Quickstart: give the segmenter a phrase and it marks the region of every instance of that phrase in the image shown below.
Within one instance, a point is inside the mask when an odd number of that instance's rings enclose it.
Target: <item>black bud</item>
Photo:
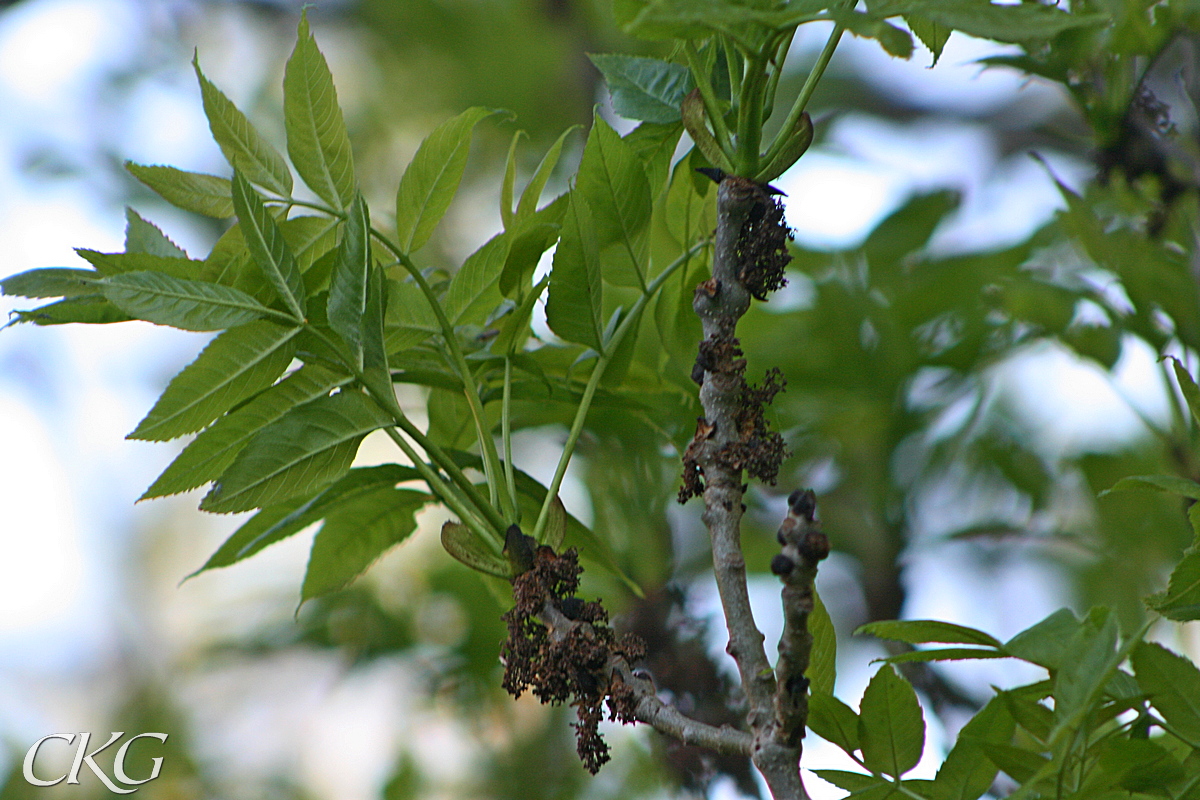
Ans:
[[[795,562],[788,556],[781,553],[776,555],[771,559],[770,568],[773,574],[782,577],[790,573],[795,567]]]
[[[696,171],[708,177],[719,185],[727,175],[723,170],[713,167],[703,167],[701,168],[697,168]]]

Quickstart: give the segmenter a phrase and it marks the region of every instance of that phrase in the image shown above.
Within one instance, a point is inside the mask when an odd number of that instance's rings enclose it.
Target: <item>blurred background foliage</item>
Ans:
[[[820,583],[841,634],[868,620],[934,615],[1009,635],[1050,611],[1045,602],[1113,605],[1130,626],[1145,614],[1139,597],[1157,588],[1191,536],[1177,499],[1143,494],[1096,497],[1124,475],[1169,472],[1200,480],[1196,434],[1155,354],[1176,353],[1194,368],[1200,347],[1200,125],[1200,7],[1192,0],[1087,0],[1114,20],[1108,27],[1065,32],[1050,48],[997,50],[988,63],[1057,87],[1047,108],[1029,114],[1020,93],[981,108],[888,89],[864,59],[838,58],[812,103],[819,151],[836,122],[855,120],[904,132],[965,124],[986,132],[999,161],[1032,150],[1082,165],[1083,180],[1063,183],[1061,209],[1018,240],[998,245],[944,237],[964,208],[962,192],[934,187],[912,192],[857,242],[837,250],[797,243],[785,294],[750,311],[740,329],[752,379],[777,366],[788,382],[769,413],[792,450],[776,487],[756,487],[744,534],[750,572],[764,576],[788,492],[812,485],[836,552]],[[163,777],[139,789],[145,798],[473,797],[584,798],[756,794],[749,766],[675,745],[644,731],[612,731],[616,758],[593,781],[573,757],[569,710],[510,700],[499,687],[503,594],[444,555],[433,536],[417,536],[351,588],[293,611],[298,572],[273,561],[245,575],[276,574],[231,599],[215,587],[245,565],[175,588],[229,528],[221,521],[197,522],[187,500],[147,511],[120,567],[128,593],[116,652],[84,670],[92,730],[170,731]],[[524,177],[564,128],[587,124],[604,90],[587,52],[652,52],[615,29],[607,0],[363,0],[320,4],[310,14],[337,81],[368,201],[384,209],[410,156],[432,125],[472,104],[511,109],[528,138],[518,152]],[[574,502],[646,596],[639,598],[595,572],[584,594],[605,591],[619,622],[650,642],[648,668],[685,711],[710,722],[738,724],[719,620],[711,618],[706,537],[695,506],[677,507],[679,460],[699,412],[688,376],[700,328],[685,310],[703,263],[674,278],[632,350],[627,382],[596,403],[573,472]],[[281,131],[279,80],[299,8],[286,2],[191,3],[155,12],[154,44],[109,76],[111,97],[128,99],[145,82],[185,68],[193,44],[206,70],[266,131]],[[513,124],[481,126],[463,190],[432,249],[447,272],[497,228],[496,196]],[[1063,381],[1080,380],[1120,397],[1122,374],[1140,357],[1138,380],[1158,382],[1166,413],[1128,398],[1136,429],[1105,435],[1106,418],[1090,417],[1095,436],[1066,440],[1055,429],[1089,410],[1086,392],[1073,392],[1075,407],[1042,404]],[[934,668],[911,676],[952,732],[956,710],[976,708],[997,676]],[[521,408],[520,457],[552,464],[569,406],[534,400]],[[13,738],[1,799],[106,796],[100,784],[34,790],[19,777],[25,741]],[[154,199],[120,168],[128,153],[116,137],[101,138],[109,195],[153,213]],[[873,648],[845,640],[841,690],[851,696]],[[816,52],[799,42],[778,97],[789,103]],[[451,425],[458,410],[435,390],[406,400],[428,405],[431,424]],[[550,381],[566,380],[572,364],[550,345],[533,354]],[[49,175],[78,161],[49,147],[27,164]],[[312,766],[311,750],[360,770],[359,782]],[[713,196],[685,159],[671,176]],[[196,592],[218,610],[171,610]],[[322,701],[346,686],[360,688],[362,700]],[[582,135],[568,139],[567,168],[577,162]],[[694,210],[694,224],[709,225],[707,206]],[[279,734],[278,752],[253,755]],[[323,714],[338,721],[324,727],[304,721]]]

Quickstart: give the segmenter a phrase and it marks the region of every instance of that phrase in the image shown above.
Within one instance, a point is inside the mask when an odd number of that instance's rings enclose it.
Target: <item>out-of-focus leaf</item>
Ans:
[[[1086,707],[1109,679],[1119,662],[1117,651],[1119,633],[1115,615],[1109,613],[1098,628],[1086,623],[1078,629],[1067,643],[1062,661],[1056,673],[1054,692],[1056,725],[1067,724],[1071,717]]]
[[[305,183],[325,202],[338,211],[346,211],[353,201],[356,191],[353,158],[346,128],[329,68],[309,29],[306,11],[302,11],[297,43],[287,63],[284,79],[284,118],[289,156]]]
[[[218,513],[231,513],[282,502],[292,497],[306,495],[338,479],[348,470],[362,440],[371,431],[393,424],[393,420],[362,392],[346,390],[330,397],[323,397],[293,409],[255,435],[218,480],[201,504],[202,510]]]
[[[125,165],[126,169],[142,183],[154,191],[166,201],[181,209],[206,216],[222,219],[233,217],[234,211],[231,194],[231,184],[228,179],[202,173],[187,172],[170,166],[142,165],[128,160]]]
[[[883,20],[880,15],[868,14],[843,8],[831,9],[831,13],[838,23],[844,26],[846,30],[858,37],[876,39],[889,55],[906,59],[911,57],[913,46],[911,34]]]
[[[1011,656],[1025,660],[1051,670],[1057,670],[1061,663],[1066,646],[1080,626],[1080,622],[1069,609],[1060,609],[1051,615],[1027,629],[1017,634],[1004,644],[1003,650]]]
[[[1050,760],[1042,755],[1023,748],[997,742],[980,743],[981,748],[997,767],[1019,783],[1023,783],[1033,778],[1036,773]]]
[[[301,594],[302,602],[342,588],[355,579],[388,550],[408,537],[416,528],[414,515],[433,498],[426,493],[386,487],[362,494],[331,512],[314,540]]]
[[[481,120],[497,112],[491,109],[473,107],[438,126],[424,140],[406,169],[399,186],[396,204],[396,230],[401,249],[410,252],[420,249],[429,239],[454,197],[465,169],[473,130]]]
[[[1178,358],[1171,356],[1172,367],[1180,388],[1194,420],[1200,425],[1200,388]]]
[[[1140,476],[1129,476],[1121,479],[1110,488],[1100,493],[1101,497],[1111,493],[1126,491],[1145,491],[1149,490],[1176,494],[1194,500],[1200,500],[1200,483],[1188,479],[1170,475],[1144,475]]]
[[[812,771],[820,778],[844,790],[855,792],[866,790],[879,785],[884,782],[872,775],[851,772],[840,770],[820,769]]]
[[[1070,29],[1101,24],[1108,20],[1104,13],[1068,13],[1054,6],[1022,4],[1011,5],[967,0],[874,0],[870,5],[871,12],[885,16],[917,14],[930,22],[980,38],[1018,43],[1050,39],[1062,32]]]
[[[270,386],[287,367],[296,351],[294,339],[300,328],[286,327],[263,321],[255,321],[228,330],[211,341],[194,361],[173,378],[152,409],[128,437],[134,439],[165,441],[197,431],[237,404]]]

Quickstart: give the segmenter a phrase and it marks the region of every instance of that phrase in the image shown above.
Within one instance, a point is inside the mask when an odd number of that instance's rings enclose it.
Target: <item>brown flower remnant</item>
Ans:
[[[509,631],[503,650],[505,670],[502,686],[516,698],[529,688],[543,703],[556,704],[569,701],[577,709],[577,751],[586,768],[594,775],[610,757],[607,746],[597,729],[604,715],[603,706],[607,700],[609,719],[629,724],[635,722],[636,698],[632,689],[609,669],[612,658],[619,657],[630,663],[644,656],[645,647],[638,637],[627,634],[619,638],[607,624],[608,614],[599,602],[585,602],[575,596],[581,571],[574,547],[559,555],[543,544],[534,550],[532,566],[513,579],[514,608],[503,616]]]

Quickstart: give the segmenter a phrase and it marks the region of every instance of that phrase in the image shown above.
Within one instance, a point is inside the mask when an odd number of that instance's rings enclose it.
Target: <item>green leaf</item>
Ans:
[[[570,196],[563,194],[530,216],[520,218],[511,230],[511,246],[497,285],[504,296],[516,299],[528,291],[541,256],[558,241],[561,222],[567,209]]]
[[[564,340],[587,345],[601,351],[604,326],[601,316],[602,289],[597,241],[592,215],[587,200],[576,191],[572,191],[563,224],[560,240],[554,256],[546,311],[548,326]]]
[[[662,124],[644,122],[624,136],[623,140],[642,163],[653,198],[657,198],[665,187],[667,178],[670,173],[673,157],[684,128],[682,123]]]
[[[890,664],[963,660],[974,660],[1004,658],[1008,657],[1005,653],[982,648],[939,648],[937,649],[914,650],[887,657],[880,660]]]
[[[192,62],[200,84],[204,109],[213,136],[229,164],[253,183],[281,196],[289,196],[292,189],[292,177],[284,158],[258,132],[249,121],[219,89],[209,82],[199,67],[198,56]]]
[[[912,32],[930,51],[932,55],[931,67],[936,65],[952,31],[949,27],[930,20],[918,14],[908,14],[904,18],[907,25]]]
[[[1012,656],[1046,668],[1050,670],[1057,670],[1061,663],[1066,646],[1081,624],[1069,609],[1060,609],[1048,617],[1016,635],[1004,644],[1003,650]]]
[[[1174,783],[1184,777],[1183,767],[1167,749],[1155,742],[1142,739],[1113,738],[1105,741],[1096,747],[1097,764],[1093,774],[1107,786],[1117,785],[1130,792],[1143,792],[1161,796],[1172,796],[1167,790]]]
[[[1176,376],[1181,391],[1186,401],[1194,421],[1200,425],[1200,388],[1179,360],[1173,356],[1169,356],[1172,362],[1173,371]]]
[[[441,542],[445,550],[454,558],[473,570],[505,579],[511,579],[513,572],[506,558],[494,552],[467,526],[453,521],[446,521],[441,530]]]
[[[644,287],[648,241],[647,232],[652,209],[652,201],[644,167],[625,141],[596,113],[580,164],[572,197],[579,195],[585,197],[591,213],[606,280],[617,285]]]
[[[293,409],[258,433],[237,456],[201,503],[200,509],[217,513],[230,513],[278,503],[293,497],[307,494],[338,479],[348,470],[362,440],[371,431],[394,424],[391,418],[362,392],[346,390],[330,397],[323,397]]]
[[[343,477],[322,491],[308,498],[300,497],[264,508],[248,520],[231,535],[200,569],[187,577],[191,577],[210,569],[228,566],[250,557],[268,546],[303,530],[365,494],[384,488],[391,488],[401,482],[419,479],[419,474],[414,468],[393,464],[385,464],[378,466],[352,469]]]
[[[497,286],[510,251],[512,239],[508,233],[503,232],[493,237],[468,257],[452,278],[444,299],[444,311],[454,325],[483,322],[503,299]]]
[[[158,272],[132,272],[105,278],[100,285],[104,296],[117,307],[134,318],[191,331],[211,331],[235,327],[265,316],[277,314],[240,290],[218,284],[175,278]]]
[[[1167,591],[1149,597],[1145,600],[1152,608],[1170,619],[1183,622],[1200,619],[1200,548],[1193,547],[1189,549],[1171,574]]]
[[[234,211],[231,194],[231,183],[228,179],[202,173],[187,172],[170,166],[142,165],[128,160],[124,166],[133,176],[168,202],[181,209],[206,216],[221,219],[233,217]]]
[[[1034,777],[1049,759],[1038,753],[1004,743],[990,742],[979,745],[997,767],[1019,783],[1024,783]]]
[[[98,272],[105,276],[111,276],[133,272],[150,271],[184,279],[197,279],[205,274],[205,262],[196,260],[140,252],[120,253],[101,253],[79,247],[75,252],[95,267]]]
[[[836,7],[830,10],[830,15],[849,32],[858,37],[876,39],[889,55],[905,59],[910,58],[913,50],[912,38],[910,34],[883,20],[879,16],[890,16],[886,14],[880,15],[862,13],[857,11]]]
[[[961,730],[955,744],[939,769],[935,781],[936,786],[933,795],[936,800],[976,800],[990,788],[997,774],[997,767],[983,752],[979,742],[1008,744],[1015,730],[1015,723],[1001,696],[994,696]]]
[[[33,298],[72,297],[83,295],[93,295],[98,291],[97,284],[103,275],[92,270],[67,268],[40,268],[19,273],[0,279],[0,294]]]
[[[139,252],[171,258],[187,258],[186,252],[167,237],[157,226],[141,217],[131,207],[126,207],[126,215],[127,223],[125,235],[125,252],[130,253]]]
[[[925,728],[922,712],[915,693],[910,684],[898,675],[892,667],[885,665],[879,669],[866,688],[860,705],[859,734],[864,764],[869,769],[898,778],[917,764],[923,751]]]
[[[1040,742],[1045,743],[1049,737],[1054,725],[1054,713],[1036,697],[1014,691],[1005,691],[998,695],[1003,701],[1014,721]]]
[[[363,494],[330,513],[314,540],[301,594],[301,602],[341,589],[361,574],[385,552],[408,537],[416,528],[415,513],[432,500],[431,496],[422,492],[385,487]]]
[[[394,392],[386,346],[386,315],[388,296],[388,291],[383,271],[379,266],[372,266],[368,275],[367,299],[366,308],[362,325],[364,335],[363,348],[364,382],[372,392],[381,397],[392,397]]]
[[[872,775],[851,772],[840,770],[823,769],[812,771],[820,778],[842,789],[853,792],[865,790],[880,785],[881,780]]]
[[[361,368],[363,361],[363,327],[367,304],[367,286],[371,263],[369,213],[361,193],[355,193],[337,250],[336,262],[331,280],[327,309],[327,318],[330,326],[345,342],[357,367]]]
[[[548,274],[527,293],[521,304],[503,319],[500,332],[493,342],[492,353],[514,353],[522,351],[530,335],[530,322],[534,308],[549,282]]]
[[[522,192],[516,211],[516,219],[520,220],[529,219],[538,209],[538,205],[541,195],[559,160],[565,140],[568,136],[581,126],[575,125],[564,131],[549,149],[539,164],[533,176]]]
[[[806,673],[812,689],[832,695],[836,680],[836,663],[837,647],[835,630],[828,611],[818,593],[813,590],[814,608],[808,619],[808,628],[813,638],[810,654],[810,663]]]
[[[351,378],[314,363],[302,367],[240,407],[222,417],[202,432],[184,449],[138,500],[165,496],[191,490],[218,478],[233,461],[236,455],[251,437],[295,407],[326,395],[335,388],[349,382]]]
[[[386,285],[388,296],[385,319],[386,349],[388,353],[397,353],[414,346],[440,331],[440,326],[434,313],[420,288],[413,283],[387,280]]]
[[[882,621],[865,624],[855,631],[855,635],[868,634],[880,638],[912,644],[932,643],[971,644],[1000,648],[1001,643],[989,634],[975,629],[946,622],[926,620],[906,620],[902,621]]]
[[[516,169],[516,154],[519,141],[525,134],[524,130],[519,130],[514,133],[506,158],[500,196],[500,211],[503,228],[507,231],[512,227],[516,220],[514,208]]]
[[[302,11],[296,46],[286,65],[284,80],[284,118],[289,156],[303,180],[323,201],[338,211],[346,211],[353,201],[356,191],[353,158],[348,136],[330,70],[309,29],[306,11]]]
[[[1123,477],[1110,488],[1100,493],[1101,497],[1111,493],[1125,491],[1141,491],[1152,490],[1171,493],[1195,500],[1200,500],[1200,484],[1192,480],[1170,475],[1144,475]]]
[[[30,310],[13,312],[15,323],[29,322],[39,326],[76,323],[91,324],[105,324],[127,321],[131,318],[113,305],[101,295],[82,295],[69,298]]]
[[[1068,13],[1054,6],[1039,4],[1002,4],[972,0],[875,0],[869,5],[872,13],[887,16],[916,14],[933,23],[977,37],[1004,42],[1021,43],[1050,39],[1067,30],[1102,24],[1109,20],[1105,13]]]
[[[683,98],[695,87],[689,69],[685,66],[657,59],[614,54],[588,54],[591,61],[603,75],[612,98],[613,110],[624,118],[659,123],[677,122],[681,119],[680,110]]]
[[[255,321],[229,330],[214,338],[195,360],[174,377],[154,406],[128,438],[155,441],[165,441],[199,430],[234,406],[270,386],[287,367],[295,352],[294,336],[302,329],[285,327],[264,321]]]
[[[303,321],[305,314],[305,293],[304,282],[294,256],[273,216],[269,213],[259,196],[241,174],[235,170],[233,182],[233,200],[239,221],[239,226],[251,256],[286,307],[297,321]]]
[[[1054,692],[1056,725],[1067,724],[1073,715],[1088,706],[1106,682],[1117,665],[1117,648],[1119,633],[1115,615],[1108,613],[1099,627],[1086,623],[1078,629],[1067,643],[1063,658],[1055,676]]]
[[[859,716],[848,706],[836,697],[813,687],[809,700],[809,711],[807,725],[817,735],[851,754],[859,748]]]
[[[452,201],[463,175],[469,152],[471,135],[478,122],[498,111],[479,107],[473,107],[436,127],[422,143],[405,171],[398,189],[396,207],[396,230],[401,249],[409,253],[419,249],[427,242]]]

